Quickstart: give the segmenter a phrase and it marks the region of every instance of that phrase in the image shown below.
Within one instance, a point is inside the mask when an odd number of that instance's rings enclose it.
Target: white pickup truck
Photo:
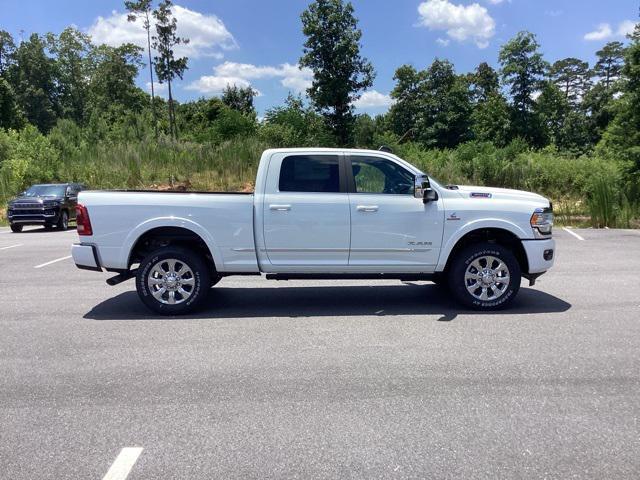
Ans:
[[[553,213],[550,201],[537,194],[514,190],[480,187],[445,186],[393,154],[383,151],[335,149],[274,149],[263,152],[253,194],[231,193],[175,193],[136,191],[81,191],[76,216],[81,242],[72,246],[73,259],[79,268],[118,273],[106,282],[113,285],[134,277],[140,299],[155,312],[172,315],[187,313],[201,304],[209,288],[228,275],[266,275],[266,279],[379,279],[428,280],[447,285],[452,295],[464,306],[484,310],[506,307],[516,296],[523,276],[532,283],[553,265],[555,245],[552,235]]]

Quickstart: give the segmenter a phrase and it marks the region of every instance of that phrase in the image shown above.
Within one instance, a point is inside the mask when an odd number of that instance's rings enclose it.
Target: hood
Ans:
[[[464,198],[485,198],[516,201],[523,201],[539,203],[544,207],[549,206],[550,203],[548,199],[538,194],[530,192],[519,190],[477,186],[458,186],[457,192]]]

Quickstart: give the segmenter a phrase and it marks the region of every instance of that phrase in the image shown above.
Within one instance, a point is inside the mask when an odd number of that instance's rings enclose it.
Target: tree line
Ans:
[[[253,103],[255,92],[251,87],[228,86],[220,97],[180,103],[174,99],[173,88],[188,68],[188,57],[176,57],[175,48],[190,41],[177,35],[177,23],[170,0],[163,0],[154,8],[152,0],[125,1],[129,21],[138,23],[147,34],[147,49],[130,44],[114,47],[93,44],[89,36],[70,26],[57,35],[32,33],[27,39],[17,43],[7,31],[0,31],[0,128],[19,130],[30,124],[46,135],[60,122],[72,122],[86,137],[97,141],[171,138],[189,141],[218,143],[234,136],[258,135],[275,145],[374,146],[378,143],[415,143],[426,149],[450,149],[470,141],[489,142],[501,148],[517,140],[536,150],[550,146],[574,156],[596,151],[625,162],[631,175],[640,171],[640,29],[637,25],[627,42],[609,42],[597,51],[594,65],[573,56],[550,63],[545,59],[534,33],[520,32],[500,48],[496,68],[481,62],[473,72],[457,73],[452,62],[439,58],[422,70],[413,65],[402,65],[394,72],[393,104],[387,113],[374,117],[355,114],[354,103],[372,85],[376,74],[372,63],[361,55],[362,35],[352,4],[341,0],[314,0],[300,16],[305,39],[299,65],[313,70],[313,80],[305,98],[290,94],[283,105],[270,108],[259,122]],[[135,85],[137,76],[146,63],[149,70],[150,95]],[[167,85],[168,97],[166,101],[156,95],[156,82]]]

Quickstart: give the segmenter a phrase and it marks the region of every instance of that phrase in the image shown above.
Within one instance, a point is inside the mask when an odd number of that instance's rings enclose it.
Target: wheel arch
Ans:
[[[518,262],[523,273],[529,272],[528,258],[520,237],[511,229],[500,227],[491,227],[487,226],[473,229],[467,231],[457,237],[448,248],[446,255],[441,255],[441,264],[438,265],[437,271],[444,272],[448,271],[452,261],[459,252],[470,245],[483,242],[494,243],[505,247],[512,251]]]
[[[170,221],[157,221],[148,222],[135,229],[128,237],[124,246],[125,266],[128,270],[133,264],[137,263],[147,254],[153,250],[166,245],[182,246],[200,252],[210,266],[213,273],[222,265],[222,260],[219,252],[209,234],[200,226],[192,222],[179,219],[170,219]]]

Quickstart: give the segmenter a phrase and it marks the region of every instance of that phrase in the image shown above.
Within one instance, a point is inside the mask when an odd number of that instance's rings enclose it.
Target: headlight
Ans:
[[[553,211],[551,206],[546,208],[540,208],[536,209],[530,219],[530,223],[535,232],[537,232],[542,235],[545,236],[551,235],[554,220],[554,216]]]

